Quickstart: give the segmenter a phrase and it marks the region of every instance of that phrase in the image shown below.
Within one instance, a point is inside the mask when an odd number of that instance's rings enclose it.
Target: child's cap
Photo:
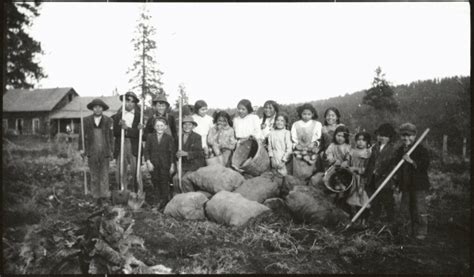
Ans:
[[[192,123],[196,128],[198,125],[194,120],[192,116],[185,116],[183,120],[182,119],[182,124],[187,123]]]
[[[153,123],[153,126],[156,125],[156,122],[159,121],[163,122],[165,125],[168,125],[168,120],[164,117],[159,116],[161,117],[156,117]]]
[[[411,123],[404,123],[399,127],[401,136],[402,135],[416,135],[417,133],[417,129],[415,125]]]

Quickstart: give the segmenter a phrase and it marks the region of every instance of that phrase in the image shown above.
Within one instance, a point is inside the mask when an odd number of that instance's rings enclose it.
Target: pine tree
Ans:
[[[36,59],[39,54],[44,54],[42,50],[40,42],[33,39],[26,31],[32,24],[32,19],[39,16],[40,1],[30,2],[26,2],[16,3],[8,1],[4,3],[6,19],[6,33],[3,38],[6,38],[6,48],[3,52],[3,59],[7,61],[4,64],[4,83],[7,89],[16,88],[34,88],[34,82],[47,77],[39,63]]]
[[[379,111],[398,112],[399,110],[398,104],[394,97],[394,92],[392,88],[387,80],[385,80],[385,75],[379,66],[375,71],[376,75],[372,83],[372,87],[368,90],[363,98],[362,103],[370,106]]]
[[[132,66],[126,73],[131,75],[129,82],[131,85],[131,91],[133,91],[144,98],[153,98],[160,94],[166,94],[162,87],[161,75],[164,73],[158,69],[158,64],[155,58],[156,42],[153,37],[156,35],[156,29],[151,23],[151,16],[145,5],[144,5],[141,10],[134,37],[131,42],[133,43],[135,55],[135,60]]]

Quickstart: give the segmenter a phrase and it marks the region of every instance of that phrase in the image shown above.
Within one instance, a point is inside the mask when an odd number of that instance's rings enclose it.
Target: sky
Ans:
[[[470,76],[470,21],[469,2],[444,3],[147,3],[152,19],[152,23],[157,30],[155,38],[157,45],[155,56],[163,76],[164,89],[169,95],[169,102],[174,103],[177,97],[179,84],[184,84],[191,103],[203,98],[211,108],[235,107],[240,99],[247,98],[256,106],[262,106],[265,101],[271,99],[283,104],[296,103],[328,98],[370,88],[375,69],[380,66],[391,84],[406,84],[412,81],[460,75]],[[115,88],[122,94],[130,88],[127,70],[132,65],[134,55],[131,41],[142,3],[58,3],[44,2],[29,33],[40,42],[45,54],[38,58],[48,77],[40,81],[36,87],[72,87],[82,96],[110,96]]]

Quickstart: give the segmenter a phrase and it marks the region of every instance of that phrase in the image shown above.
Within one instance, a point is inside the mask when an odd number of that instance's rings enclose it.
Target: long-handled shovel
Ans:
[[[139,129],[139,140],[138,147],[137,164],[136,175],[138,187],[138,190],[136,194],[135,193],[131,193],[128,201],[128,205],[134,210],[138,210],[144,203],[145,197],[145,193],[143,189],[143,182],[141,172],[141,163],[142,143],[143,129]],[[143,125],[144,101],[143,97],[142,99],[140,119],[140,124]]]
[[[82,103],[83,102],[79,101],[80,108],[81,126],[81,130],[82,148],[85,153],[85,148],[84,131],[84,127],[82,109]],[[86,196],[89,192],[88,193],[87,176],[86,169],[85,166],[83,170],[84,176],[84,193]],[[85,163],[86,161],[86,157],[84,157],[83,159]]]
[[[178,115],[179,119],[178,143],[178,150],[181,151],[182,151],[182,104],[182,96],[181,94],[179,97],[179,113]],[[183,192],[182,187],[182,157],[179,157],[178,162],[178,184],[179,192]],[[182,90],[181,89],[181,93],[182,95]]]
[[[346,226],[344,230],[347,230],[359,217],[371,202],[383,188],[398,170],[401,167],[405,160],[402,158],[399,162],[381,184],[374,193],[369,199],[362,207],[352,219],[350,223]],[[422,134],[409,150],[409,151],[405,154],[410,155],[421,142],[423,140],[430,130],[428,127]]]
[[[112,202],[115,204],[126,204],[128,203],[129,191],[125,189],[124,182],[123,184],[124,160],[124,145],[125,135],[125,131],[122,127],[121,132],[121,138],[120,159],[120,169],[119,174],[120,190],[118,191],[116,190],[112,192]],[[121,115],[122,117],[118,120],[122,120],[124,114],[125,112],[125,107],[126,97],[127,96],[123,95],[122,102],[122,111]]]

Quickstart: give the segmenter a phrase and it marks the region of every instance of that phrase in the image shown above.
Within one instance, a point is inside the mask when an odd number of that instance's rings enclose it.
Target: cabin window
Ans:
[[[32,121],[32,128],[33,126],[32,130],[33,134],[38,134],[40,130],[40,122],[39,118],[34,118]]]
[[[73,98],[73,95],[71,94],[69,94],[68,97],[69,102],[71,102]]]

